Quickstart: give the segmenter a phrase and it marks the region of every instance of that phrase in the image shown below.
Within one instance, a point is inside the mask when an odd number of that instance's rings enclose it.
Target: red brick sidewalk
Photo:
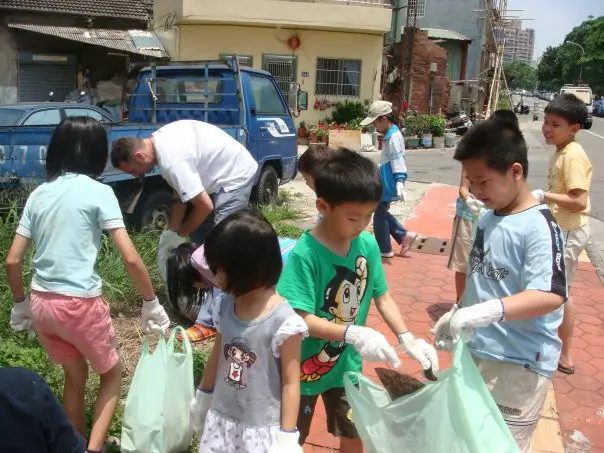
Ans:
[[[597,301],[604,301],[604,288],[590,265],[581,265],[573,289],[578,314],[574,349],[577,371],[573,376],[555,375],[554,384],[561,428],[567,452],[604,453],[604,311],[598,309]],[[384,260],[390,290],[410,329],[415,335],[432,341],[432,335],[428,333],[435,320],[448,309],[455,300],[454,274],[446,268],[448,257],[411,252],[407,257]],[[428,237],[449,238],[454,214],[457,187],[434,184],[429,188],[406,225],[409,229]],[[319,402],[310,435],[304,448],[304,452],[330,452],[338,448],[338,442],[327,432],[323,406]],[[396,338],[381,319],[373,307],[368,318],[368,325],[384,333],[392,344],[396,344]],[[419,364],[410,359],[403,359],[402,371],[421,377]],[[441,369],[451,366],[449,354],[439,353]],[[364,373],[378,382],[373,366],[365,365]]]

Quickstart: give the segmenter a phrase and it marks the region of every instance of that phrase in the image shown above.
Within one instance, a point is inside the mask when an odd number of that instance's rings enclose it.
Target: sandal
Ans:
[[[567,375],[573,375],[575,372],[575,367],[564,367],[563,365],[559,364],[558,365],[557,370],[562,373],[566,374]]]
[[[189,341],[194,342],[198,342],[216,335],[216,329],[214,329],[197,323],[187,329],[186,330],[186,334]],[[177,338],[182,342],[182,335],[178,333]]]

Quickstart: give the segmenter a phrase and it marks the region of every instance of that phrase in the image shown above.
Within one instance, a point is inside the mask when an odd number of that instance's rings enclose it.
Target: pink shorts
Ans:
[[[119,356],[117,351],[115,331],[111,321],[109,305],[102,297],[86,298],[70,297],[48,292],[31,291],[31,305],[34,327],[41,343],[51,360],[59,364],[67,364],[76,360],[85,359],[89,361],[94,371],[99,374],[103,374],[111,370],[119,362]]]

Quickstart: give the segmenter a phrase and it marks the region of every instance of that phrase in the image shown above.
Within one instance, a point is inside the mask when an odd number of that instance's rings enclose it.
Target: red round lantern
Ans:
[[[300,39],[296,36],[292,36],[287,41],[289,48],[295,51],[296,50],[300,47],[301,43]]]

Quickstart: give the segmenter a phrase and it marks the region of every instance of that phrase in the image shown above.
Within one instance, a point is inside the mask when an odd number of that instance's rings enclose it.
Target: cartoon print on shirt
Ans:
[[[324,292],[324,301],[321,309],[329,320],[335,324],[348,326],[355,324],[361,303],[366,291],[368,275],[367,260],[364,256],[358,256],[355,261],[355,271],[341,266],[334,266],[336,274],[329,282]],[[327,342],[319,354],[306,358],[301,365],[301,382],[307,382],[317,381],[332,370],[347,345],[342,341]]]
[[[504,279],[509,274],[509,270],[503,267],[499,268],[494,268],[491,262],[487,260],[490,250],[490,249],[484,250],[484,229],[477,228],[475,237],[470,254],[470,263],[471,273],[479,273],[490,279],[498,282]]]
[[[225,344],[224,349],[224,355],[228,368],[227,373],[223,380],[232,387],[239,390],[247,388],[247,377],[248,369],[257,361],[257,356],[252,352],[250,347],[246,340],[240,337],[236,337],[230,342]]]

